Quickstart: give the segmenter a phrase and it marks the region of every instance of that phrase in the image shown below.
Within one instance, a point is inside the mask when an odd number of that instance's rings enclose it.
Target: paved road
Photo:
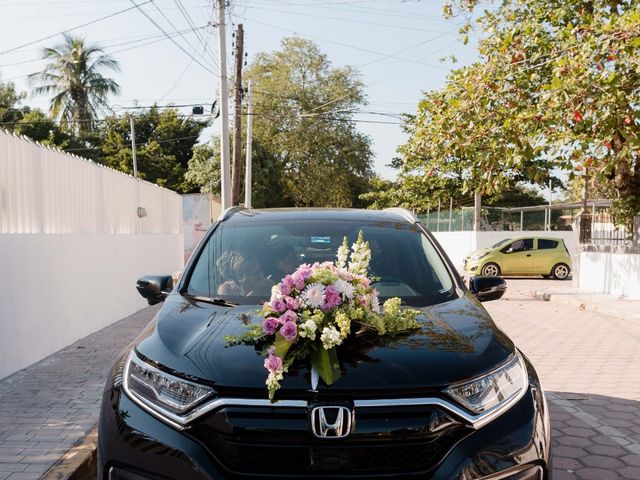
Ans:
[[[618,479],[640,479],[640,322],[608,317],[573,306],[536,300],[530,296],[532,291],[558,285],[559,281],[536,279],[507,279],[508,289],[503,300],[485,303],[486,307],[496,322],[534,363],[547,393],[552,413],[554,465],[554,480],[585,479],[599,480]]]
[[[604,480],[611,479],[640,479],[640,323],[607,317],[564,304],[534,300],[529,292],[560,284],[552,280],[522,279],[507,279],[509,287],[505,299],[484,304],[501,328],[505,330],[536,365],[549,398],[554,432],[555,480],[580,479]],[[156,308],[150,308],[86,338],[27,369],[0,381],[0,480],[36,479],[69,447],[88,432],[97,420],[100,397],[107,369],[117,352],[133,338],[152,316]]]
[[[70,448],[97,424],[102,391],[106,380],[106,375],[116,356],[142,329],[152,318],[159,307],[149,307],[100,331],[88,336],[39,362],[0,381],[0,480],[37,480]]]

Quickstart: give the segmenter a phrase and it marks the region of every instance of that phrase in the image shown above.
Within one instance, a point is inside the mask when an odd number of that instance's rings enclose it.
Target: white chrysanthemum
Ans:
[[[310,319],[300,325],[298,330],[300,337],[307,338],[312,341],[315,340],[316,336],[317,324],[312,320]]]
[[[328,350],[342,343],[342,338],[339,331],[332,326],[330,327],[325,327],[320,338],[324,348]]]
[[[344,280],[339,280],[334,283],[334,286],[338,292],[348,299],[352,299],[354,294],[355,290],[354,286],[350,283]]]
[[[321,307],[324,303],[325,298],[324,291],[324,286],[319,283],[312,283],[306,287],[301,296],[304,304],[309,307],[313,308],[317,308]]]

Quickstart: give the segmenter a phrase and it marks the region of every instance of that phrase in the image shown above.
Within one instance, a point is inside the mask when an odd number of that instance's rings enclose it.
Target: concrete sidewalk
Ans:
[[[75,444],[89,433],[97,423],[101,399],[107,372],[116,356],[126,345],[132,341],[154,316],[159,307],[148,307],[104,329],[86,337],[31,366],[0,380],[0,480],[17,480],[38,479],[52,466]]]
[[[640,322],[640,300],[631,299],[600,293],[591,293],[582,291],[568,287],[551,287],[532,291],[532,296],[540,300],[551,301],[574,307],[580,311],[590,311],[604,316],[620,318],[637,322]]]

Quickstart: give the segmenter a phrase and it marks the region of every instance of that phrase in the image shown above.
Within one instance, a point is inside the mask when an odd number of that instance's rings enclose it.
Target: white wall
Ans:
[[[640,299],[640,254],[607,253],[583,251],[580,255],[580,268],[578,284],[579,288],[586,292],[595,292]]]
[[[14,235],[0,235],[0,337],[0,379],[37,361],[77,340],[137,311],[148,304],[135,290],[135,282],[140,275],[148,273],[172,273],[182,268],[183,254],[182,235],[168,234],[133,234],[129,235],[89,234],[55,234],[49,235],[18,234]]]
[[[173,273],[183,267],[182,198],[174,192],[96,164],[88,160],[37,144],[25,138],[0,130],[0,379],[37,361],[85,336],[137,311],[147,305],[135,289],[136,278],[145,273]],[[147,215],[139,215],[140,206]]]
[[[441,245],[455,266],[462,269],[464,257],[470,252],[476,249],[476,232],[468,231],[460,231],[458,232],[431,232]]]
[[[577,237],[574,231],[528,231],[524,232],[514,231],[482,231],[478,232],[468,231],[461,231],[459,232],[432,232],[438,241],[443,247],[455,266],[461,268],[463,264],[464,257],[471,251],[477,249],[490,247],[499,241],[510,237],[523,236],[558,238],[563,239],[572,257],[576,252]]]

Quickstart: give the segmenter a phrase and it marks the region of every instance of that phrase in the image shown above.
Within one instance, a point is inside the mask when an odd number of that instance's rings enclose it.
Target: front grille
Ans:
[[[206,416],[189,429],[190,433],[208,448],[212,455],[223,468],[239,475],[252,475],[284,477],[350,475],[362,475],[427,472],[433,469],[456,442],[469,433],[468,428],[435,406],[359,407],[355,412],[355,427],[353,433],[345,439],[317,439],[310,431],[308,424],[308,410],[303,408],[272,408],[228,407]]]

